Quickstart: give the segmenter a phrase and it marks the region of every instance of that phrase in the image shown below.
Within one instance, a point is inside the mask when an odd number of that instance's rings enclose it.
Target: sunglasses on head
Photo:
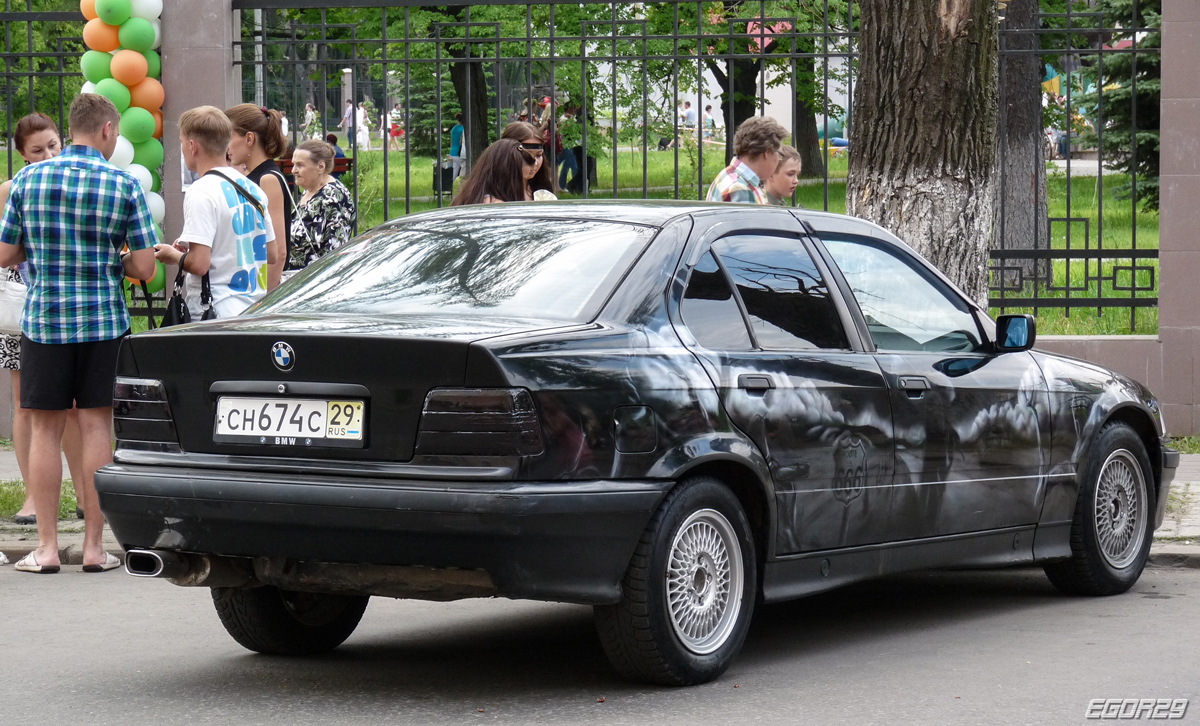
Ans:
[[[520,148],[527,151],[543,151],[545,147],[544,148],[544,144],[535,142],[521,142]]]

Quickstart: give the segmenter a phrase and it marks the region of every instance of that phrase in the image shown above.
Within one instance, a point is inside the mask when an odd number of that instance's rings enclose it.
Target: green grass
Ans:
[[[25,499],[25,487],[23,482],[19,480],[0,481],[0,520],[10,520],[20,509]],[[62,496],[59,511],[59,519],[74,519],[77,503],[70,480],[64,480],[62,490]]]
[[[1135,235],[1137,249],[1157,249],[1159,245],[1159,216],[1157,212],[1138,212],[1135,225],[1130,201],[1116,199],[1112,190],[1126,179],[1117,173],[1103,176],[1103,197],[1099,196],[1099,177],[1073,177],[1069,186],[1064,175],[1052,175],[1047,181],[1050,218],[1073,218],[1070,223],[1055,223],[1050,229],[1050,242],[1054,249],[1067,249],[1069,232],[1071,249],[1100,248],[1108,250],[1132,249]],[[1041,296],[1062,299],[1070,297],[1142,298],[1158,296],[1158,260],[1131,260],[1118,257],[1107,260],[1079,260],[1055,262],[1053,269],[1053,290],[1042,290]],[[1159,313],[1156,308],[1140,308],[1131,314],[1130,308],[1111,308],[1099,310],[1092,308],[1052,308],[1006,307],[1003,312],[1036,314],[1038,319],[1038,333],[1045,334],[1080,335],[1157,334]],[[1132,264],[1147,269],[1138,271],[1136,281],[1128,269]],[[1132,287],[1144,288],[1133,291],[1115,289]],[[1023,292],[1007,293],[1019,299]]]
[[[1183,454],[1200,454],[1200,437],[1196,436],[1189,436],[1185,437],[1175,437],[1170,440],[1170,446]]]

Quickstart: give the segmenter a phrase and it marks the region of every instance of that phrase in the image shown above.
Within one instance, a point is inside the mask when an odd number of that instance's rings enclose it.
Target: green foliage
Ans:
[[[56,119],[65,131],[66,111],[85,81],[80,70],[80,59],[86,48],[78,37],[82,34],[83,18],[81,14],[78,22],[54,21],[12,22],[6,24],[6,39],[10,44],[5,53],[5,76],[0,82],[0,92],[8,111],[0,120],[5,126],[5,138],[11,138],[13,127],[20,118],[34,111],[45,113]],[[79,3],[68,0],[33,0],[28,6],[25,0],[13,0],[11,10],[15,12],[79,11]],[[0,169],[0,174],[6,174],[8,169]],[[60,81],[62,103],[60,106]]]
[[[406,138],[414,155],[433,157],[438,154],[438,139],[441,134],[441,156],[449,154],[449,129],[454,123],[454,117],[461,109],[447,68],[443,68],[440,74],[433,65],[414,66],[409,75]],[[406,98],[404,80],[398,73],[389,77],[389,95],[393,100]],[[440,84],[440,106],[438,95]]]
[[[1161,69],[1161,0],[1097,0],[1094,10],[1102,13],[1105,26],[1129,29],[1114,33],[1108,43],[1111,47],[1124,40],[1133,41],[1138,49],[1147,49],[1145,53],[1111,53],[1087,57],[1090,64],[1081,74],[1092,83],[1094,90],[1080,98],[1080,103],[1092,109],[1094,121],[1099,122],[1102,93],[1102,134],[1093,131],[1084,135],[1082,142],[1098,146],[1107,166],[1132,176],[1119,190],[1123,199],[1135,199],[1145,210],[1157,210],[1159,203],[1159,176]],[[1137,32],[1135,28],[1152,28],[1151,32]]]

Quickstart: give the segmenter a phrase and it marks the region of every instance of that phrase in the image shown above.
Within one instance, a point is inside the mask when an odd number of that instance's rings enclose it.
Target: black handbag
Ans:
[[[165,312],[160,327],[168,327],[192,322],[192,316],[188,307],[184,293],[183,284],[185,272],[185,262],[188,253],[184,253],[180,260],[177,274],[173,283],[173,292],[167,303]],[[201,320],[209,320],[218,318],[212,304],[212,297],[210,285],[209,274],[205,273],[201,279],[201,303],[204,308]]]
[[[178,271],[173,283],[173,291],[167,302],[166,307],[160,327],[167,327],[184,324],[191,322],[191,315],[184,296],[183,281],[185,273],[184,264],[188,253],[185,253],[179,263]]]

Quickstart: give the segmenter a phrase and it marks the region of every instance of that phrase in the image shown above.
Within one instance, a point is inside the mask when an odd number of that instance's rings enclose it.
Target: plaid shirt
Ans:
[[[769,203],[762,187],[762,181],[757,174],[735,156],[731,165],[720,172],[712,183],[705,199],[711,202],[733,202],[765,205]]]
[[[157,244],[158,235],[138,179],[106,161],[97,149],[78,144],[67,147],[58,157],[27,166],[15,176],[0,228],[0,243],[24,246],[29,265],[29,290],[21,322],[22,332],[34,342],[53,344],[78,343],[115,339],[131,327],[122,284],[124,271],[119,254],[125,244],[134,252]]]

